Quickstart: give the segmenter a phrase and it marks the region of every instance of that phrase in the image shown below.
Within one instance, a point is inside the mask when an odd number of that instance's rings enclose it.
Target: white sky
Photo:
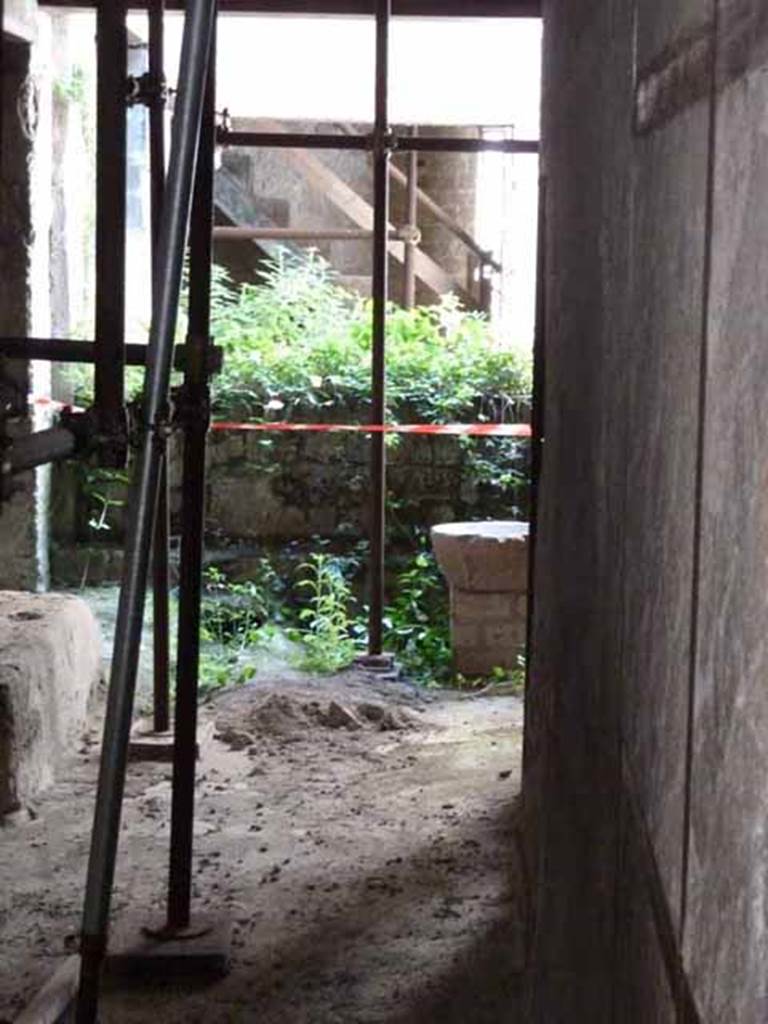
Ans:
[[[477,125],[514,125],[518,138],[538,137],[541,23],[534,19],[442,19],[394,18],[391,37],[390,120],[394,123]],[[218,108],[228,107],[233,116],[317,120],[372,121],[374,84],[374,19],[359,18],[254,15],[219,18]],[[168,68],[171,81],[175,80],[182,25],[180,17],[168,17]],[[140,16],[131,22],[142,29],[145,21]]]

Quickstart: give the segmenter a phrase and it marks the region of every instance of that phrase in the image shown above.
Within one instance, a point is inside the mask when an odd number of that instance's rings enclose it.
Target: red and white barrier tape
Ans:
[[[532,436],[530,424],[519,424],[478,423],[472,424],[394,424],[372,425],[320,424],[290,423],[286,422],[252,423],[237,423],[220,421],[211,423],[212,430],[282,432],[351,432],[371,434],[410,434],[466,436],[501,436],[527,438]]]
[[[347,432],[370,434],[408,434],[462,436],[501,436],[523,438],[530,438],[532,434],[530,424],[475,423],[471,424],[395,424],[373,425],[343,424],[313,424],[276,421],[272,422],[250,423],[223,421],[215,421],[211,423],[211,430],[220,431],[293,432],[313,432],[324,433]],[[34,400],[34,404],[59,409],[68,409],[75,412],[84,411],[76,407],[60,402],[48,397],[39,397]]]

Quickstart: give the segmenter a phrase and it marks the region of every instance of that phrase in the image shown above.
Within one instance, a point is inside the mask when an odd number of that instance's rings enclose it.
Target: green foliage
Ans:
[[[54,94],[59,101],[83,105],[86,97],[86,74],[84,68],[79,65],[73,65],[68,70],[66,74],[54,80],[53,85]]]
[[[223,687],[242,684],[254,676],[254,666],[247,662],[248,651],[264,642],[269,620],[276,615],[278,586],[277,577],[267,559],[261,559],[257,578],[241,582],[231,581],[218,567],[211,567],[205,571],[201,615],[200,637],[201,641],[200,690],[205,695]]]
[[[283,250],[279,258],[268,263],[261,282],[233,287],[225,270],[216,267],[212,299],[212,334],[224,351],[224,368],[213,384],[214,409],[221,414],[290,419],[337,408],[361,414],[369,407],[371,386],[371,304],[338,286],[329,266],[316,252],[295,256]],[[387,365],[389,416],[396,420],[419,419],[430,423],[466,416],[490,419],[495,411],[530,391],[530,361],[520,354],[499,348],[484,315],[463,310],[456,299],[448,296],[436,305],[406,310],[393,304],[389,307]]]
[[[336,560],[326,553],[313,553],[307,562],[302,563],[299,568],[304,575],[297,585],[308,594],[308,605],[299,611],[299,619],[303,626],[298,633],[304,648],[304,652],[298,666],[307,671],[326,673],[338,671],[351,663],[357,652],[356,644],[351,635],[352,623],[349,612],[352,599],[350,587]]]
[[[397,576],[393,600],[384,610],[385,646],[394,653],[407,673],[418,682],[435,685],[449,683],[452,673],[452,660],[447,589],[431,551],[425,545]]]
[[[88,528],[98,534],[112,529],[113,524],[110,520],[110,514],[113,510],[124,507],[126,501],[122,495],[129,481],[128,474],[120,471],[80,464],[82,471],[82,492],[88,504]]]

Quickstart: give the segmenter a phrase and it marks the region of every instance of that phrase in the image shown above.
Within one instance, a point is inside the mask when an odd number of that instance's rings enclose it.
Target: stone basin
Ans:
[[[527,621],[528,557],[528,523],[516,521],[481,521],[439,524],[433,527],[431,533],[433,548],[439,565],[449,584],[451,599],[451,627],[455,669],[465,675],[487,675],[496,668],[515,669],[525,649]]]

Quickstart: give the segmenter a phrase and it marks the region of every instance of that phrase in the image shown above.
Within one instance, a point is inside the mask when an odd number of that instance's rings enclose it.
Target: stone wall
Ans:
[[[224,150],[223,164],[258,200],[262,209],[271,211],[275,226],[302,228],[341,228],[358,227],[333,202],[310,184],[309,179],[294,168],[282,150]],[[475,233],[478,157],[473,155],[428,153],[419,154],[420,184],[466,232]],[[422,231],[422,249],[463,286],[467,279],[468,249],[423,206],[419,207],[419,226]],[[368,241],[318,241],[312,244],[341,276],[343,282],[365,294],[370,294],[371,246]],[[367,153],[329,149],[314,156],[369,204],[373,201],[371,156]],[[215,259],[229,268],[236,280],[251,280],[257,263],[253,244],[216,241]],[[391,220],[396,227],[404,226],[407,219],[406,191],[398,183],[391,184]],[[312,122],[287,122],[282,126],[289,131],[339,133],[341,125]],[[403,273],[399,260],[390,260],[390,296],[400,302],[403,291]],[[476,131],[452,128],[424,128],[423,135],[476,135]],[[239,118],[232,125],[237,130],[258,130],[264,127],[258,120]],[[419,282],[416,300],[433,304],[435,294]],[[395,162],[405,171],[408,161],[395,157]],[[370,126],[354,125],[356,131],[370,131]]]
[[[369,445],[362,435],[298,433],[268,436],[253,432],[213,431],[209,439],[207,485],[207,533],[209,548],[278,549],[293,541],[309,541],[317,536],[349,545],[366,536],[369,510]],[[471,465],[472,444],[489,450],[506,450],[522,472],[525,467],[525,445],[506,439],[473,439],[466,445],[454,437],[403,437],[389,452],[390,521],[394,540],[408,540],[414,527],[424,530],[437,523],[464,519],[513,518],[523,514],[524,494],[502,491],[479,481]],[[81,469],[71,464],[55,468],[51,526],[54,580],[75,585],[90,554],[90,581],[114,577],[120,562],[116,550],[122,539],[123,509],[115,508],[109,515],[110,530],[97,534],[86,525],[95,506],[89,506]],[[174,533],[179,530],[180,492],[178,448],[173,455],[171,482]],[[125,497],[124,485],[94,484],[117,501]]]
[[[546,4],[544,158],[547,233],[545,445],[537,544],[533,664],[527,714],[525,781],[526,839],[533,885],[531,969],[528,980],[529,1020],[539,1022],[759,1024],[766,1016],[765,808],[768,797],[767,531],[768,413],[763,397],[768,379],[768,216],[762,198],[768,167],[768,21],[763,4],[742,0],[718,4],[718,23],[706,0],[612,1],[596,5]]]
[[[28,44],[7,38],[2,73],[2,119],[4,136],[0,154],[0,310],[0,335],[27,335],[31,324],[31,283],[33,232],[31,186],[32,143],[30,138],[28,116],[32,111],[28,89],[30,77],[30,48]],[[0,586],[27,589],[34,588],[36,582],[35,475],[27,472],[13,480],[13,497],[4,504],[1,513],[2,523]],[[27,433],[33,424],[26,414],[26,398],[30,388],[30,369],[28,363],[18,360],[0,360],[0,383],[20,414],[8,429],[10,436]]]

